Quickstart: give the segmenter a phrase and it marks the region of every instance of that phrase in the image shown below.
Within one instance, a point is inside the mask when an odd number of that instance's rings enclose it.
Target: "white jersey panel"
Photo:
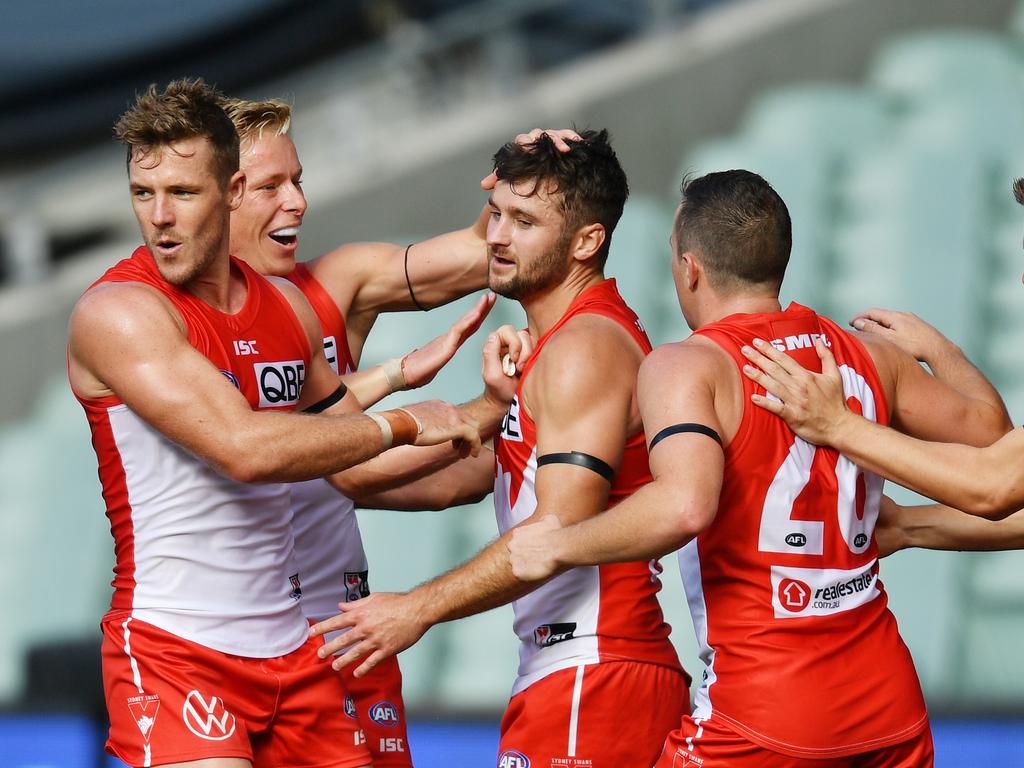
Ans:
[[[520,641],[520,664],[512,695],[517,694],[545,676],[563,669],[599,662],[597,628],[600,600],[600,572],[596,566],[573,568],[512,603],[514,614],[514,630]],[[504,470],[498,462],[495,483],[495,506],[498,527],[502,534],[529,517],[536,511],[537,503],[534,487],[536,468],[536,452],[535,448],[523,472],[523,479],[514,506],[511,502],[512,475]]]
[[[358,525],[354,501],[340,492],[323,478],[291,484],[292,507],[292,523],[295,555],[299,570],[302,594],[301,605],[304,615],[315,622],[339,614],[338,604],[360,599],[369,595],[368,565]],[[333,632],[325,635],[325,641],[330,641],[342,632]]]
[[[701,686],[695,694],[692,716],[697,719],[709,719],[713,711],[709,694],[710,688],[717,679],[714,666],[715,650],[708,645],[708,631],[707,608],[702,588],[701,569],[697,539],[693,539],[678,551],[677,555],[681,579],[690,610],[698,647],[698,656],[705,665]]]
[[[222,652],[241,656],[266,658],[286,654],[299,647],[307,639],[308,627],[300,609],[292,547],[290,495],[286,484],[244,484],[226,477],[161,435],[126,406],[121,404],[106,411],[124,471],[131,512],[135,562],[132,616],[178,636]]]

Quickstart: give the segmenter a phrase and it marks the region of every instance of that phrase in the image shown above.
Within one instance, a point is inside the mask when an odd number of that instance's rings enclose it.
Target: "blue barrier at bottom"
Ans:
[[[0,768],[125,768],[122,762],[102,755],[103,732],[85,717],[9,715],[0,717]],[[933,720],[937,768],[1024,768],[1024,721],[948,720]],[[453,766],[495,766],[499,727],[494,722],[413,720],[409,728],[415,768],[449,768]]]

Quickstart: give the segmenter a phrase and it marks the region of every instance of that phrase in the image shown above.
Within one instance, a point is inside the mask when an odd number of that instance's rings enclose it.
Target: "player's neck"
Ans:
[[[520,301],[526,313],[529,331],[535,338],[539,338],[549,331],[564,315],[574,300],[585,290],[604,281],[605,277],[602,273],[589,270],[583,272],[571,272],[569,276],[559,284]]]
[[[704,302],[699,311],[698,322],[700,327],[716,322],[726,317],[737,314],[761,314],[779,312],[782,308],[778,297],[774,296],[754,294],[733,294],[726,296],[716,296],[710,297]]]
[[[232,266],[230,258],[225,253],[223,257],[215,260],[202,275],[195,278],[186,285],[187,290],[202,301],[217,310],[227,314],[234,314],[241,310],[247,298],[247,282],[243,273]]]

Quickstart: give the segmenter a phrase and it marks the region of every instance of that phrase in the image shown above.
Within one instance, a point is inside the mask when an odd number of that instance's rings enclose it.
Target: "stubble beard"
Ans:
[[[526,269],[518,268],[515,273],[503,282],[496,282],[489,273],[489,289],[506,298],[517,300],[542,292],[561,283],[569,273],[570,265],[568,256],[569,238],[562,238],[557,242],[552,250],[547,252]]]

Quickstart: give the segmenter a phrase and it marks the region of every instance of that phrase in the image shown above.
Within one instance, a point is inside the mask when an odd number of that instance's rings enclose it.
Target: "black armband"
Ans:
[[[318,402],[311,405],[302,410],[305,413],[318,414],[342,400],[348,392],[348,388],[344,383],[340,383],[338,387],[332,394]]]
[[[551,453],[538,457],[537,462],[538,468],[548,464],[563,463],[579,466],[591,470],[611,483],[615,473],[611,466],[599,458],[582,452],[573,451],[566,453]]]
[[[651,441],[648,448],[649,454],[657,444],[662,440],[672,435],[684,433],[696,433],[704,435],[716,441],[720,446],[724,447],[721,437],[716,430],[701,424],[693,423],[681,423],[666,427],[657,433]]]

